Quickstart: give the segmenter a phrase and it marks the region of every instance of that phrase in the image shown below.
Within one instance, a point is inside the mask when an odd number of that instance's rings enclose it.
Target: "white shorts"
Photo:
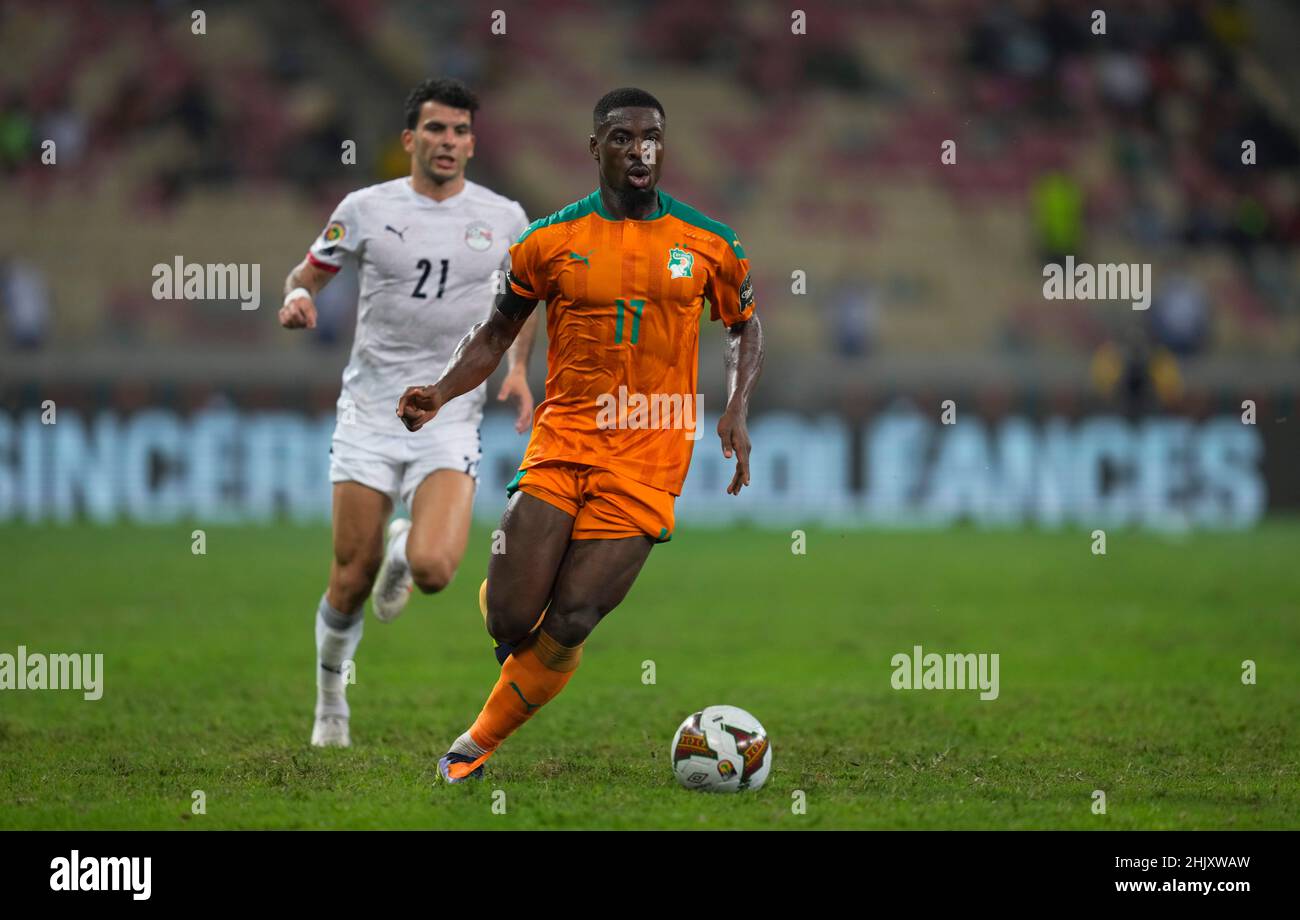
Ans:
[[[477,485],[481,446],[478,421],[449,420],[440,426],[442,419],[437,418],[419,432],[377,433],[355,425],[336,424],[331,446],[330,479],[332,483],[353,481],[384,493],[396,504],[400,500],[409,510],[417,488],[430,473],[440,469],[454,469],[470,475]]]

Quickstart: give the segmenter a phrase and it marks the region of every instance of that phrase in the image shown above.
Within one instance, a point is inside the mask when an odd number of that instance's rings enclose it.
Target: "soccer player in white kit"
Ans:
[[[508,248],[529,225],[521,205],[465,179],[465,167],[475,148],[471,122],[479,101],[459,80],[426,80],[408,95],[402,144],[411,157],[411,176],[359,189],[344,198],[303,261],[288,276],[280,323],[290,329],[315,327],[314,297],[349,258],[357,265],[360,282],[357,324],[350,360],[345,369],[331,451],[334,556],[327,588],[316,613],[317,683],[313,746],[350,746],[344,663],[352,661],[362,634],[365,598],[373,591],[376,618],[386,622],[400,614],[414,586],[429,594],[446,588],[462,559],[467,542],[480,453],[479,433],[485,387],[456,401],[414,437],[392,411],[410,379],[422,379],[446,367],[458,342],[490,313],[494,300],[494,274],[508,269]],[[526,431],[534,405],[525,374],[536,326],[531,322],[509,353],[509,371],[497,398],[518,400],[517,431]],[[385,551],[384,526],[399,499],[412,513],[391,523]]]

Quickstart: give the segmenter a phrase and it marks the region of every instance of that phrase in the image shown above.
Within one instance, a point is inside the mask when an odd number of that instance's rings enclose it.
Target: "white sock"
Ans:
[[[329,605],[327,596],[323,596],[319,604],[315,624],[317,651],[317,683],[318,691],[316,715],[332,714],[349,716],[349,709],[346,699],[346,687],[342,672],[344,662],[353,660],[362,635],[364,605],[350,618]]]
[[[488,753],[473,741],[473,740],[468,730],[458,737],[451,747],[449,751],[456,753],[475,759],[476,759]]]

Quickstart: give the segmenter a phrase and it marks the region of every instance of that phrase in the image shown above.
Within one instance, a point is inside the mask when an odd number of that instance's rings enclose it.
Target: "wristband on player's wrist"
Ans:
[[[305,297],[311,301],[312,295],[306,288],[299,286],[290,291],[284,298],[283,305],[287,306],[290,301],[298,297]]]

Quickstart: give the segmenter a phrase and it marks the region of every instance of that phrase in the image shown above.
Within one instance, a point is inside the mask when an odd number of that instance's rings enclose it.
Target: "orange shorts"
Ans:
[[[519,490],[561,509],[575,518],[571,539],[615,539],[643,535],[661,543],[671,540],[674,524],[675,495],[602,468],[563,461],[547,461],[520,471],[507,487],[508,496]]]

